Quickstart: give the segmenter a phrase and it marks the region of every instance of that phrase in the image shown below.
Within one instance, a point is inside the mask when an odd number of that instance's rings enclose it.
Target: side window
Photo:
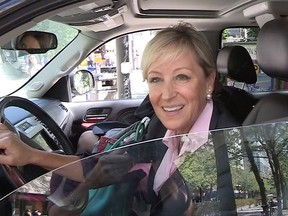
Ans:
[[[115,39],[106,43],[93,52],[79,65],[77,69],[87,69],[94,75],[95,83],[95,88],[90,92],[85,95],[78,95],[73,97],[73,101],[93,101],[104,100],[127,99],[145,98],[148,93],[147,83],[143,81],[142,72],[140,69],[140,65],[142,54],[147,43],[153,38],[157,31],[145,31],[141,32],[133,33]]]
[[[227,46],[239,45],[245,47],[251,56],[254,63],[255,68],[257,75],[257,82],[254,84],[245,84],[237,82],[233,80],[227,79],[226,82],[227,85],[231,85],[240,88],[242,88],[250,92],[258,92],[278,90],[283,89],[287,89],[285,82],[275,79],[273,79],[268,76],[262,71],[257,62],[256,53],[257,52],[256,47],[257,39],[259,31],[259,27],[252,27],[248,28],[229,28],[225,29],[222,33],[222,47]]]

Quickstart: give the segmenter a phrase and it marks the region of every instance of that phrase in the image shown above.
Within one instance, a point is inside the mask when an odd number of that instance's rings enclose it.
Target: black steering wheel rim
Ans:
[[[10,122],[5,116],[4,109],[12,106],[21,108],[29,112],[36,117],[37,117],[40,122],[45,125],[46,129],[55,136],[56,141],[58,141],[58,145],[59,149],[63,151],[64,154],[70,155],[75,153],[74,147],[68,138],[56,122],[52,118],[49,114],[44,111],[43,109],[33,102],[27,99],[21,97],[15,96],[8,96],[3,98],[0,102],[0,113],[1,123],[5,124],[12,132],[18,133],[17,129]],[[25,183],[25,179],[21,175],[16,167],[1,165],[2,170],[3,169],[6,176],[9,181],[14,189],[15,189]]]

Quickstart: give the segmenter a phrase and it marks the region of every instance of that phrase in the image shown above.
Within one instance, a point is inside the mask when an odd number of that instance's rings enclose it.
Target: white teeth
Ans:
[[[172,112],[173,111],[179,110],[183,108],[183,106],[179,106],[175,107],[163,107],[164,111]]]

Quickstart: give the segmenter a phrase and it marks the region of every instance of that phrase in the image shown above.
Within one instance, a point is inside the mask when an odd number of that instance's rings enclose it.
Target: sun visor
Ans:
[[[288,1],[265,1],[267,2],[262,2],[245,9],[243,12],[244,16],[248,18],[255,19],[260,28],[267,22],[273,19],[278,18],[282,16],[287,16],[288,14],[287,7],[288,9]]]

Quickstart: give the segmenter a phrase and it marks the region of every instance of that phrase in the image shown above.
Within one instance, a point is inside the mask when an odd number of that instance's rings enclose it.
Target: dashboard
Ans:
[[[10,106],[4,110],[5,117],[11,122],[18,131],[25,135],[29,138],[35,141],[39,144],[46,150],[48,150],[49,146],[47,142],[55,137],[51,134],[45,124],[39,119],[35,116],[29,112],[23,109],[18,107]],[[66,136],[69,136],[70,131],[73,121],[73,116],[71,112],[65,107],[61,101],[53,99],[42,99],[44,98],[39,99],[35,98],[30,100],[41,108],[52,117],[52,118],[60,127],[64,132]]]

